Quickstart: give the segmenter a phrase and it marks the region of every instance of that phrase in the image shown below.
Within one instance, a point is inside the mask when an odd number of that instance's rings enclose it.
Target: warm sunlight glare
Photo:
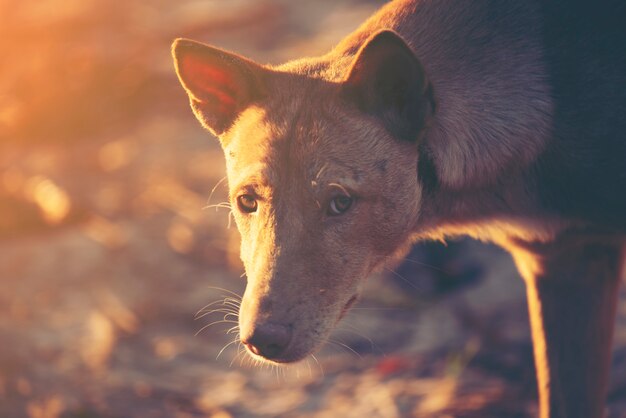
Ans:
[[[32,178],[27,182],[26,189],[29,197],[39,208],[45,221],[49,224],[54,225],[63,221],[69,213],[71,208],[71,203],[67,193],[50,179],[41,176],[37,176]]]

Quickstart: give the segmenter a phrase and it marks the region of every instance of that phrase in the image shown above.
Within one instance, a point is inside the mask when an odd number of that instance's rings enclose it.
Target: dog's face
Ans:
[[[175,42],[174,54],[179,76],[191,99],[192,107],[203,125],[219,137],[226,156],[231,205],[242,240],[241,253],[248,280],[240,311],[240,332],[242,341],[254,356],[282,363],[300,360],[321,345],[336,323],[357,298],[359,282],[373,269],[404,244],[420,212],[421,190],[417,174],[418,153],[416,144],[428,115],[432,97],[418,62],[403,42],[394,33],[384,32],[372,38],[357,55],[344,80],[338,82],[308,75],[302,63],[279,71],[266,68],[229,53],[189,41]]]

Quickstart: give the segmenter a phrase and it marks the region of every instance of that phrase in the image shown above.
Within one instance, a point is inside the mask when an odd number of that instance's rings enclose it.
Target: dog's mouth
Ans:
[[[288,341],[291,340],[291,330],[287,331],[287,328],[277,325],[265,324],[251,337],[247,339],[243,343],[248,352],[252,354],[254,358],[265,360],[274,363],[283,364],[296,362],[306,356],[307,352],[301,352],[298,349],[294,350],[294,344]],[[354,294],[344,305],[336,321],[338,323],[358,300],[358,294]]]

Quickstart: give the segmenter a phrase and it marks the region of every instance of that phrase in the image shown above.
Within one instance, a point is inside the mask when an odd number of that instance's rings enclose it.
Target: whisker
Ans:
[[[395,271],[387,267],[384,268],[394,275],[402,280],[411,287],[418,291],[419,292],[424,292],[424,289],[416,285]]]
[[[216,308],[206,312],[207,313],[213,313],[217,312],[228,313],[238,313],[238,309],[230,306],[223,306],[225,307]]]
[[[357,330],[356,329],[353,325],[344,322],[342,327],[337,329],[337,331],[339,331],[348,332],[358,336],[369,342],[372,351],[376,350],[380,352],[382,355],[386,357],[386,354],[373,340]],[[351,328],[353,329],[350,329],[342,328],[346,326]]]
[[[283,369],[272,363],[273,368],[275,371],[278,383],[279,382],[281,382],[281,377],[283,382],[285,377],[284,374],[284,369]],[[281,375],[282,372],[282,377]]]
[[[232,225],[232,221],[234,217],[232,207],[228,214],[228,218],[227,229],[230,229]]]
[[[316,356],[314,354],[310,354],[310,355],[313,359],[317,365],[322,375],[323,378],[325,375],[323,368],[320,363]]]
[[[223,308],[223,312],[228,313],[234,313],[238,315],[239,311],[239,307],[228,305]]]
[[[216,289],[228,292],[236,296],[235,298],[231,296],[223,295],[222,294],[223,299],[219,299],[207,304],[202,308],[199,310],[201,311],[213,305],[220,303],[224,303],[228,301],[241,302],[241,297],[235,293],[227,290],[228,289],[214,288]]]
[[[259,365],[259,362],[250,356],[248,355],[243,355],[240,359],[240,366],[251,367],[251,368],[255,367]]]
[[[222,209],[232,209],[232,206],[227,202],[221,202],[219,203],[205,206],[200,209],[205,210],[213,208],[218,209],[224,208]]]
[[[232,317],[235,319],[238,319],[238,312],[229,312],[225,314],[223,318],[224,320],[228,320],[226,319]],[[236,321],[235,321],[235,322],[239,323]]]
[[[396,308],[375,307],[352,307],[354,308],[350,308],[350,312],[355,311],[410,311],[410,309]]]
[[[332,344],[333,344],[337,345],[346,349],[350,352],[354,354],[360,359],[362,359],[362,355],[347,345],[338,341],[332,339],[328,339],[327,341]]]
[[[239,367],[244,367],[244,361],[245,361],[247,356],[240,356],[244,353],[245,349],[244,350],[240,350],[230,363],[229,367],[231,367],[234,362],[238,359],[239,359]]]
[[[233,296],[234,296],[236,300],[240,300],[243,298],[240,295],[230,290],[223,288],[215,286],[206,286],[210,289],[212,289],[222,291],[228,293]]]
[[[446,270],[431,264],[426,263],[421,261],[410,258],[404,258],[396,260],[401,263],[401,262],[406,261],[420,266],[425,267],[447,274],[449,274]],[[390,256],[386,256],[389,260],[396,261],[395,257]]]
[[[203,308],[196,313],[196,316],[200,314],[204,314],[208,312],[212,313],[213,312],[237,312],[239,308],[238,306],[225,305],[223,301],[221,301],[222,304],[223,305],[212,309],[207,309],[211,307],[209,306]]]
[[[306,358],[306,363],[309,373],[309,378],[312,378],[313,376],[312,369],[311,367],[309,358]]]
[[[240,346],[238,347],[238,351],[231,362],[230,361],[229,367],[232,367],[233,363],[245,353],[245,349],[240,341],[239,342]],[[241,368],[243,365],[242,363],[245,356],[242,359],[241,357],[240,365]]]
[[[214,204],[203,206],[202,209],[206,209],[218,207],[227,207],[231,208],[232,207],[230,203],[226,201],[222,201],[224,202],[221,202]]]
[[[212,197],[214,193],[221,183],[223,183],[225,179],[226,181],[227,176],[224,176],[215,184],[211,191],[207,200],[207,204],[209,204]]]
[[[221,300],[217,300],[217,301],[212,302],[208,304],[203,307],[195,314],[196,316],[201,313],[206,309],[214,305],[219,303],[223,303],[225,301]]]
[[[232,307],[239,310],[241,303],[242,302],[231,299],[232,300],[228,300],[224,301],[224,305],[227,306]]]
[[[229,320],[218,320],[220,321],[215,321],[202,327],[198,332],[196,332],[195,336],[197,336],[204,330],[211,326],[221,323],[233,323],[237,324],[238,323],[237,321]]]
[[[237,338],[235,339],[224,346],[219,352],[216,357],[216,361],[217,360],[227,347],[231,346],[233,344],[238,342],[239,340],[239,338]]]
[[[203,313],[201,314],[197,314],[194,318],[194,320],[198,320],[208,315],[215,313],[222,313],[231,314],[235,316],[236,317],[238,317],[238,311],[234,310],[230,308],[217,308],[219,309],[214,309]]]

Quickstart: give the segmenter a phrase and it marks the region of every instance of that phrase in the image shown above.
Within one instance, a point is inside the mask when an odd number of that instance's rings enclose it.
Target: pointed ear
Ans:
[[[366,41],[357,54],[348,76],[342,85],[345,97],[363,111],[380,117],[388,130],[401,139],[417,141],[429,115],[434,111],[434,101],[432,87],[428,81],[423,67],[410,48],[400,36],[391,30],[384,30],[375,34]]]
[[[189,96],[192,109],[204,127],[217,136],[221,135],[231,127],[241,112],[262,98],[264,94],[264,78],[269,71],[258,64],[232,53],[197,42],[185,39],[176,39],[172,46],[172,53],[177,74],[181,83]]]

